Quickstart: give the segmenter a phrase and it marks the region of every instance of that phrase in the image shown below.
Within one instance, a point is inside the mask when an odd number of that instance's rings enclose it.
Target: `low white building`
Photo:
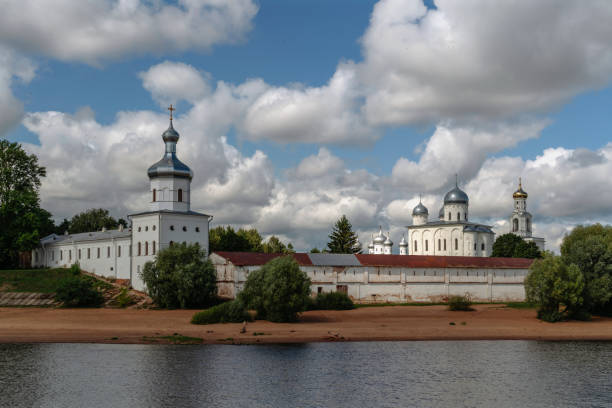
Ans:
[[[311,289],[312,294],[337,291],[346,292],[355,302],[364,303],[387,302],[438,302],[446,300],[449,296],[469,294],[475,301],[525,301],[524,281],[533,260],[518,258],[501,258],[434,256],[415,256],[355,254],[315,254],[297,253],[292,255],[312,282]],[[258,269],[272,259],[283,255],[239,252],[216,252],[210,255],[216,269],[220,296],[233,299],[243,288],[249,274]]]
[[[208,251],[209,243],[209,226],[212,216],[191,211],[190,206],[190,188],[193,174],[189,167],[177,159],[176,146],[180,136],[173,127],[171,114],[169,128],[162,134],[165,150],[162,159],[150,167],[147,172],[150,180],[150,200],[149,211],[128,215],[132,225],[131,229],[106,230],[74,234],[59,235],[53,234],[42,239],[39,248],[32,251],[32,265],[51,267],[69,266],[77,262],[83,270],[107,277],[129,280],[135,289],[144,290],[144,285],[139,275],[145,263],[153,260],[157,251],[175,243],[199,243],[204,250]]]

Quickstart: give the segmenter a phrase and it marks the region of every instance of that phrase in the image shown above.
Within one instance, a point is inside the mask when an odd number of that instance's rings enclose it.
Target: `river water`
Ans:
[[[44,344],[0,344],[0,407],[350,407],[593,407],[612,407],[612,343],[593,342],[471,341],[321,343],[298,345],[267,345],[245,346],[217,345],[180,346],[146,345]]]

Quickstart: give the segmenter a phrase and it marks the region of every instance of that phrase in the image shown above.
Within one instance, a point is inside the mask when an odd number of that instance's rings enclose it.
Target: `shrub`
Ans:
[[[75,276],[79,275],[81,274],[81,270],[79,264],[77,263],[70,265],[69,271]]]
[[[206,310],[198,312],[192,316],[191,324],[204,324],[227,323],[237,323],[245,321],[252,321],[252,317],[246,310],[243,304],[237,300],[232,300],[212,307]]]
[[[471,307],[472,303],[470,295],[466,294],[462,296],[451,296],[448,301],[448,306],[450,311],[470,311],[475,310]]]
[[[116,298],[117,305],[122,308],[124,308],[131,305],[135,303],[133,298],[131,297],[127,288],[122,288],[120,292]]]
[[[353,302],[346,293],[342,292],[331,292],[327,293],[319,293],[314,300],[311,309],[314,310],[351,310],[355,307]]]
[[[298,320],[298,314],[306,309],[310,301],[310,280],[291,256],[285,256],[272,259],[260,269],[250,274],[247,279],[244,289],[239,295],[239,299],[247,309],[256,309],[258,318],[276,322],[290,322]]]
[[[65,307],[99,307],[104,301],[102,294],[95,288],[91,280],[85,279],[78,277],[68,277],[70,278],[63,279],[57,289],[55,297],[57,301],[62,302]]]
[[[184,243],[174,245],[159,251],[154,262],[147,262],[140,274],[147,288],[147,292],[158,306],[166,308],[190,308],[208,306],[216,300],[217,289],[215,268],[210,261],[206,259],[206,254],[197,243],[188,245]]]

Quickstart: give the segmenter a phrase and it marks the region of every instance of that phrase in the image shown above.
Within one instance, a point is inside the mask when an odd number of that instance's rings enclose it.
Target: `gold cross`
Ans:
[[[171,122],[173,118],[173,111],[177,110],[174,108],[173,107],[172,103],[169,108],[167,108],[170,112],[170,118]]]

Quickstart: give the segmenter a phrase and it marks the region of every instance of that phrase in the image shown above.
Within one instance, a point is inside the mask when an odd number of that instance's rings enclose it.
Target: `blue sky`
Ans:
[[[139,134],[138,120],[161,120],[170,101],[178,104],[177,127],[189,145],[187,155],[201,175],[197,187],[202,209],[212,207],[221,222],[258,227],[267,234],[277,234],[304,246],[322,242],[328,223],[344,211],[365,237],[381,223],[398,234],[420,192],[434,208],[457,171],[474,204],[473,215],[481,220],[505,229],[506,197],[519,175],[532,180],[533,200],[531,209],[548,239],[558,243],[562,234],[578,222],[610,222],[612,203],[588,204],[582,212],[574,209],[581,195],[598,192],[610,159],[612,88],[611,46],[605,21],[612,13],[608,4],[569,2],[550,15],[554,2],[516,5],[505,1],[493,6],[474,0],[462,6],[444,0],[424,5],[417,0],[349,1],[261,1],[237,0],[220,9],[221,25],[208,14],[206,0],[192,10],[176,1],[167,4],[185,13],[184,21],[171,21],[179,27],[189,16],[198,22],[191,31],[175,36],[158,30],[165,11],[139,3],[126,20],[115,21],[111,9],[121,3],[110,2],[91,7],[91,27],[117,26],[123,29],[82,38],[79,23],[71,20],[67,0],[62,11],[11,5],[23,15],[22,30],[13,29],[8,19],[0,33],[0,74],[9,79],[0,85],[9,103],[23,103],[23,110],[0,120],[6,139],[25,143],[63,184],[83,184],[78,172],[61,169],[62,159],[48,152],[61,145],[67,150],[90,143],[103,154],[73,166],[106,166],[119,147],[109,134],[132,135],[124,140],[157,140],[149,130]],[[92,191],[79,200],[49,180],[41,191],[43,203],[59,218],[92,206],[106,206],[119,216],[144,203],[138,192],[142,185],[135,174],[121,183],[120,193]],[[209,87],[187,101],[172,86],[146,87],[143,79],[160,80],[155,67],[164,67],[163,76],[194,75]],[[195,112],[212,112],[222,94],[217,81],[222,81],[236,92],[227,108],[200,120]],[[594,182],[557,205],[549,203],[562,197],[573,174]],[[282,217],[274,211],[300,213],[325,212],[312,226],[309,220],[272,222]],[[35,15],[59,12],[66,21],[60,30],[47,25]],[[146,36],[124,29],[138,19],[150,25]],[[234,196],[242,182],[255,187],[251,198]],[[150,143],[144,148],[142,168],[156,150]],[[90,108],[95,118],[73,116],[84,107]],[[114,167],[112,177],[122,178],[126,170]],[[579,27],[562,26],[569,16]],[[282,201],[289,194],[297,198],[295,204]],[[257,84],[256,88],[238,92],[238,87]],[[124,112],[133,112],[133,121],[122,119]],[[257,180],[241,179],[257,172]],[[298,236],[297,230],[305,225],[308,230]],[[49,112],[60,111],[61,121]]]

